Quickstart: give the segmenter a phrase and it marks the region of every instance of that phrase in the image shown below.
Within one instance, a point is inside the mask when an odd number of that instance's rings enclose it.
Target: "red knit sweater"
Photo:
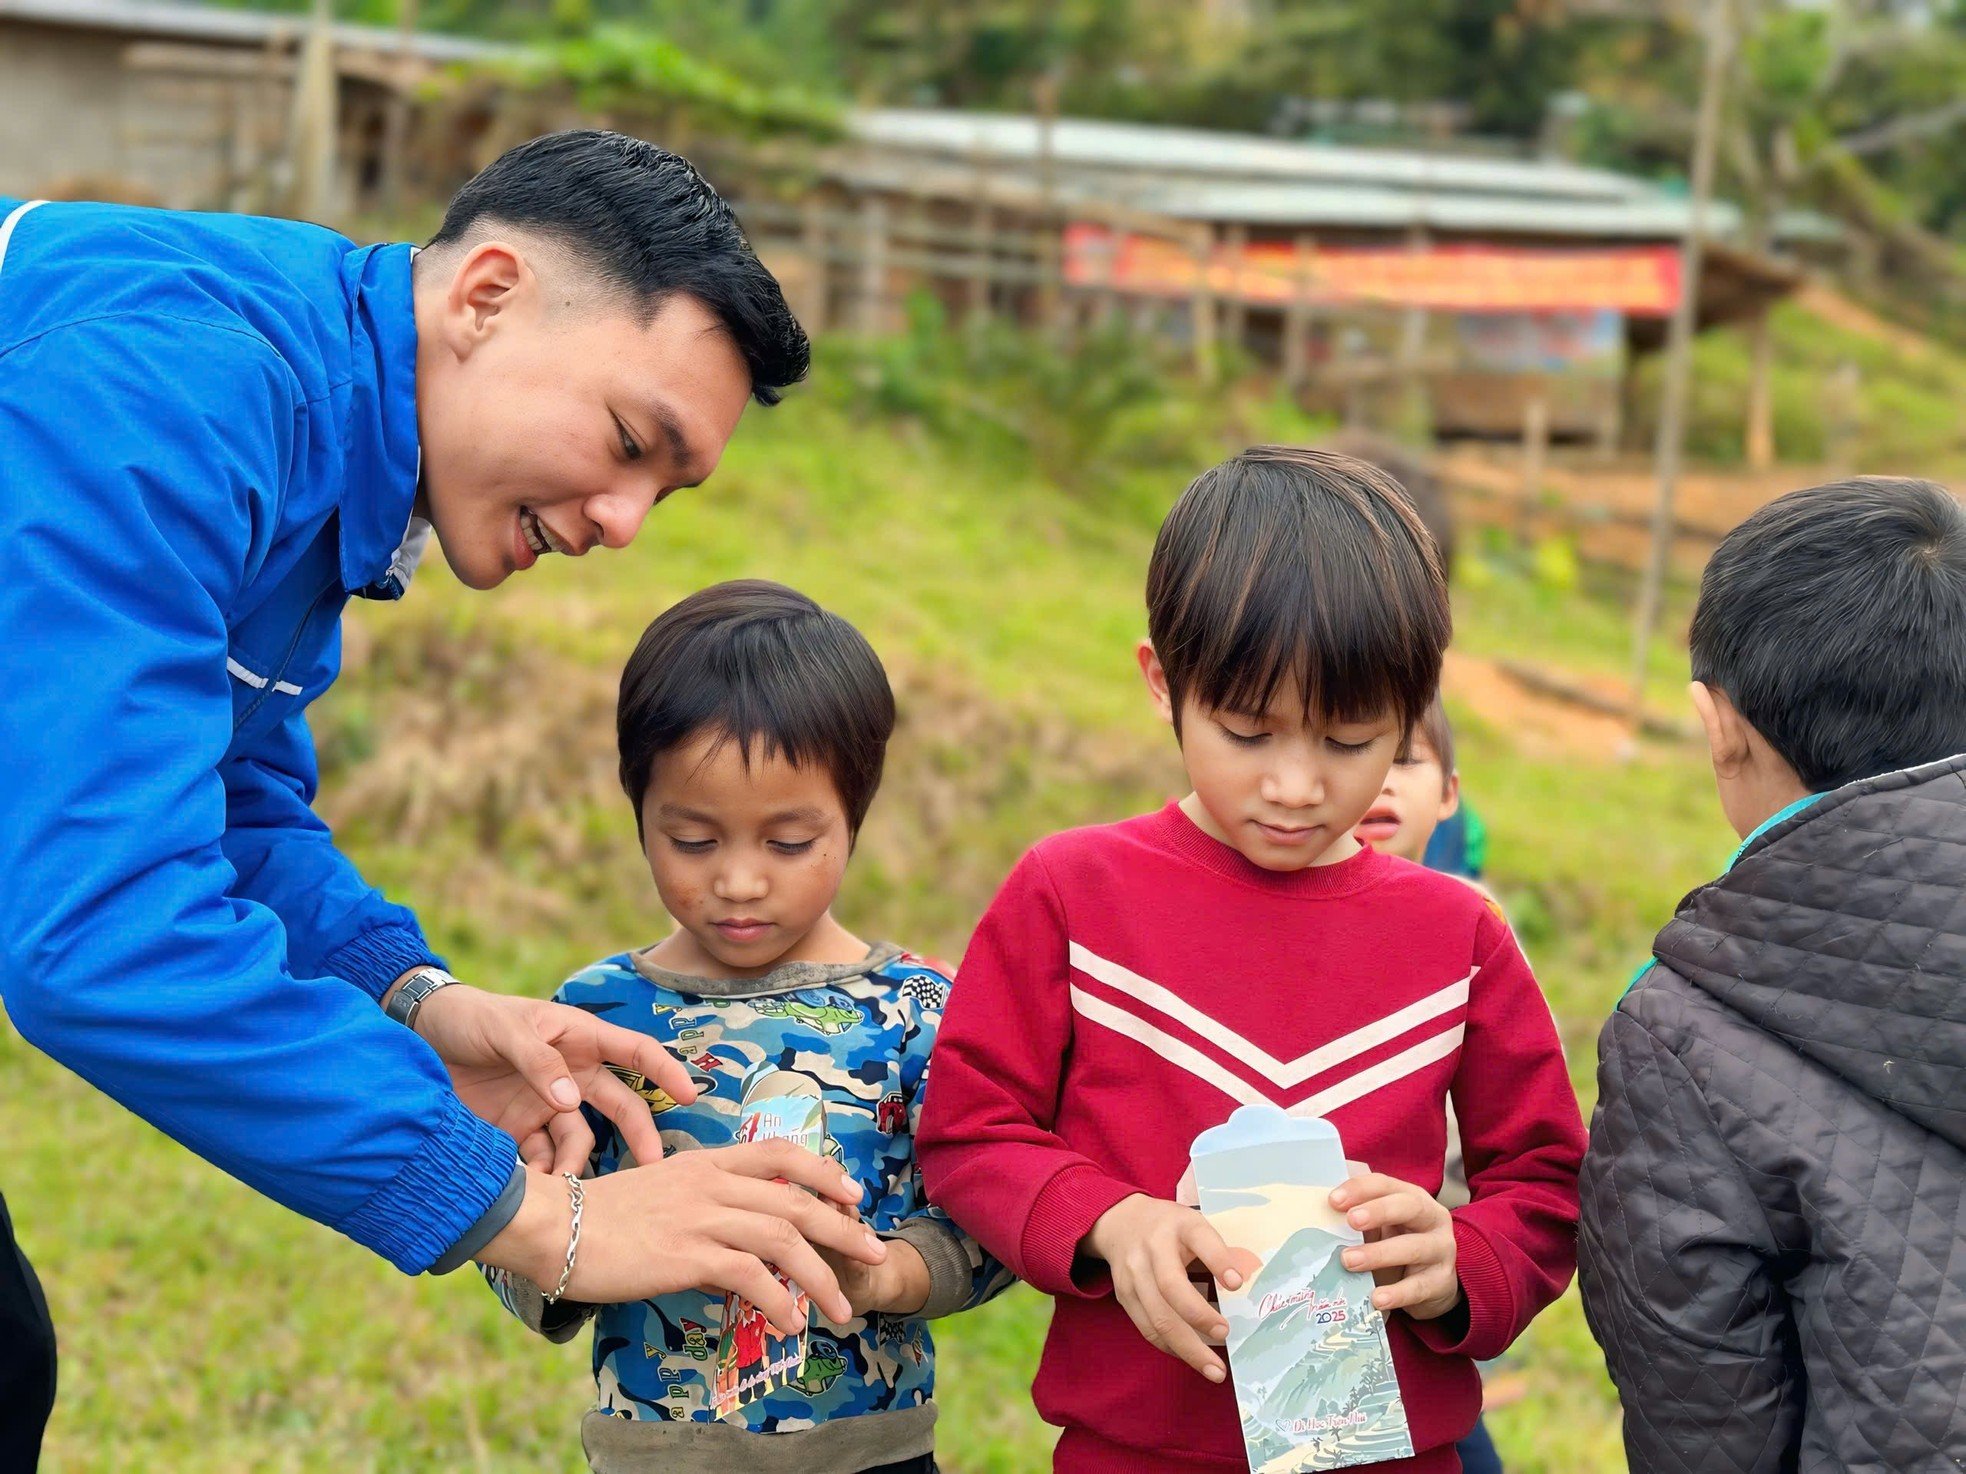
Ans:
[[[1063,1429],[1054,1467],[1061,1471],[1234,1470],[1246,1463],[1232,1394],[1144,1342],[1101,1277],[1088,1276],[1075,1251],[1099,1215],[1133,1192],[1173,1198],[1195,1136],[1244,1103],[1267,1102],[1334,1121],[1348,1157],[1437,1193],[1442,1183],[1448,1092],[1459,1116],[1473,1201],[1453,1215],[1466,1312],[1428,1324],[1394,1313],[1389,1335],[1417,1454],[1386,1469],[1457,1470],[1452,1444],[1472,1427],[1481,1403],[1475,1361],[1499,1355],[1571,1279],[1583,1130],[1550,1012],[1507,927],[1472,887],[1369,849],[1342,863],[1281,874],[1256,867],[1170,806],[1156,815],[1055,836],[1033,848],[1011,874],[971,940],[938,1041],[917,1146],[930,1197],[1023,1278],[1058,1301],[1034,1391],[1040,1414]]]

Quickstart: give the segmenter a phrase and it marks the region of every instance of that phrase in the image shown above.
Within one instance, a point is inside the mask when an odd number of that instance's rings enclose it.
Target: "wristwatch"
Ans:
[[[435,992],[460,981],[447,972],[434,966],[424,966],[415,969],[405,976],[391,997],[385,1009],[388,1016],[414,1031],[416,1019],[425,1001]]]

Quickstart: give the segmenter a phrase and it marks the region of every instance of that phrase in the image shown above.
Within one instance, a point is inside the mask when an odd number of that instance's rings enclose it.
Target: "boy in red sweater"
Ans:
[[[943,1026],[917,1144],[930,1197],[1022,1277],[1057,1300],[1035,1393],[1040,1414],[1063,1429],[1054,1468],[1076,1474],[1237,1470],[1246,1464],[1237,1411],[1217,1346],[1227,1330],[1204,1279],[1237,1285],[1227,1247],[1196,1211],[1173,1202],[1194,1137],[1249,1102],[1333,1120],[1349,1155],[1372,1169],[1334,1192],[1332,1204],[1369,1238],[1345,1260],[1375,1273],[1417,1455],[1387,1468],[1448,1472],[1481,1404],[1476,1362],[1501,1353],[1571,1279],[1583,1129],[1550,1014],[1508,929],[1472,887],[1365,847],[1353,835],[1436,690],[1451,621],[1439,558],[1395,481],[1359,460],[1290,448],[1257,447],[1197,478],[1163,524],[1147,577],[1150,638],[1138,655],[1156,709],[1174,728],[1194,791],[1156,814],[1050,837],[1024,856],[977,928]],[[1449,1094],[1461,1121],[1472,1201],[1451,1214],[1439,1205]]]

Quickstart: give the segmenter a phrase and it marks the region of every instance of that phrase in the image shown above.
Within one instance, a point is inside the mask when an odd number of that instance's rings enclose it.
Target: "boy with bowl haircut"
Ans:
[[[744,579],[686,597],[651,623],[623,672],[618,712],[620,770],[654,882],[676,929],[655,945],[600,960],[562,985],[554,998],[649,1034],[686,1061],[698,1093],[682,1105],[648,1082],[631,1082],[651,1105],[667,1154],[738,1141],[756,1099],[791,1094],[823,1099],[826,1148],[864,1192],[864,1221],[887,1249],[871,1267],[826,1251],[844,1299],[812,1305],[804,1367],[790,1387],[775,1388],[724,1417],[714,1403],[720,1359],[749,1367],[763,1341],[762,1315],[725,1325],[723,1294],[696,1290],[603,1307],[549,1298],[550,1289],[500,1270],[486,1271],[493,1290],[528,1327],[561,1342],[595,1319],[593,1363],[599,1399],[582,1424],[582,1442],[593,1469],[616,1474],[933,1474],[935,1357],[927,1323],[989,1299],[1009,1277],[922,1194],[913,1134],[949,980],[931,964],[889,943],[869,943],[849,932],[832,911],[856,838],[880,782],[896,708],[883,666],[860,632],[804,595],[776,583]],[[620,1132],[598,1119],[590,1176],[634,1165]],[[762,1309],[783,1292],[761,1272],[748,1295]]]
[[[931,1196],[1057,1307],[1034,1394],[1043,1417],[1064,1429],[1054,1456],[1059,1471],[1230,1471],[1246,1467],[1238,1414],[1219,1355],[1222,1315],[1190,1277],[1198,1267],[1234,1289],[1228,1247],[1197,1212],[1173,1202],[1195,1137],[1242,1105],[1266,1103],[1334,1121],[1349,1156],[1373,1169],[1333,1191],[1332,1205],[1372,1241],[1345,1252],[1348,1267],[1374,1271],[1417,1455],[1386,1468],[1450,1472],[1481,1402],[1475,1360],[1498,1355],[1569,1280],[1574,1252],[1575,1178],[1583,1132],[1554,1029],[1508,928],[1466,884],[1375,853],[1353,836],[1437,688],[1450,617],[1438,554],[1394,481],[1347,456],[1259,446],[1198,477],[1163,523],[1147,576],[1150,637],[1137,654],[1153,703],[1178,738],[1193,792],[1157,813],[1047,838],[1017,865],[974,935],[943,1031],[918,1144]],[[1439,1204],[1449,1093],[1461,1110],[1474,1201],[1452,1215]]]
[[[1628,1462],[1644,1471],[1929,1470],[1966,1468],[1966,795],[1966,515],[1951,495],[1927,481],[1862,478],[1790,493],[1755,512],[1723,540],[1704,573],[1691,631],[1692,699],[1706,733],[1723,814],[1743,842],[1724,874],[1685,898],[1600,1037],[1600,1098],[1584,1172],[1581,1250],[1583,1304],[1624,1403]]]

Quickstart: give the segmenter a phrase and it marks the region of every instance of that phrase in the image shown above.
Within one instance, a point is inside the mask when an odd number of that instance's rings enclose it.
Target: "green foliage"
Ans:
[[[617,25],[601,25],[531,47],[513,61],[497,63],[487,70],[521,92],[565,94],[584,111],[609,116],[687,117],[693,126],[723,136],[754,138],[786,133],[821,139],[838,133],[841,115],[834,99],[795,84],[757,84],[694,54],[661,35]]]

